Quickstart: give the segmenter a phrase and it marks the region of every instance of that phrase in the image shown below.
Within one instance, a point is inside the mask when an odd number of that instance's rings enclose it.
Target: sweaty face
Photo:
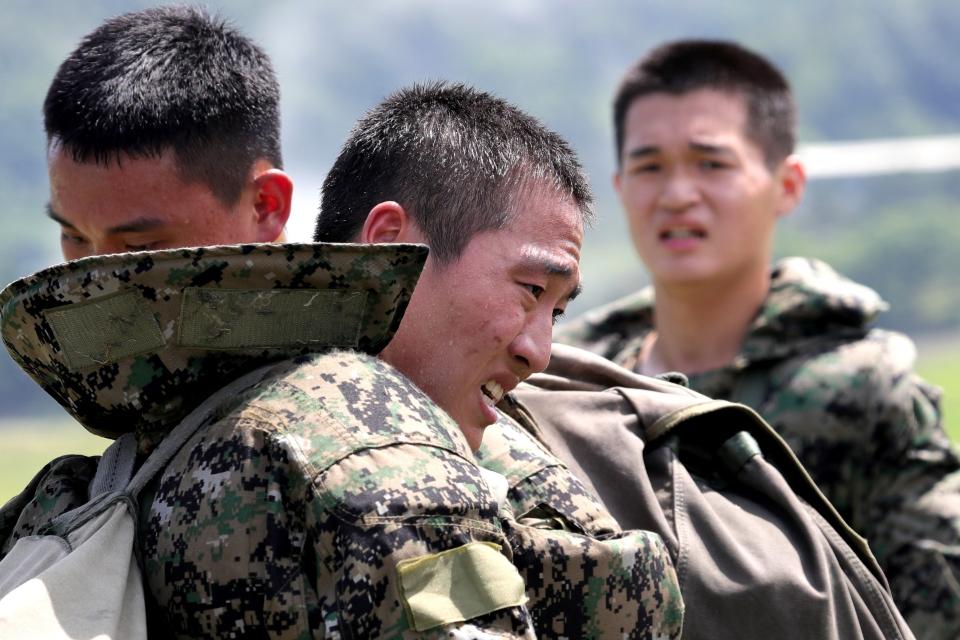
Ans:
[[[106,166],[93,163],[78,163],[55,142],[48,156],[50,187],[49,216],[60,225],[62,253],[69,260],[94,255],[153,249],[269,241],[274,238],[262,238],[256,223],[256,213],[251,201],[252,194],[245,192],[236,205],[226,205],[203,183],[185,181],[176,168],[172,153],[167,152],[157,158],[135,158],[124,156]]]
[[[493,405],[524,378],[548,366],[553,323],[579,289],[579,263],[582,234],[579,211],[575,204],[549,189],[535,188],[516,201],[510,223],[503,229],[482,232],[473,237],[457,260],[441,265],[429,258],[398,332],[381,356],[404,373],[457,421],[473,449],[479,447],[484,427],[497,420]]]
[[[747,108],[742,96],[711,90],[699,90],[680,95],[655,94],[637,99],[627,111],[620,172],[613,178],[628,220],[634,244],[657,285],[703,283],[722,284],[731,280],[768,271],[775,221],[794,205],[784,194],[779,176],[782,166],[773,172],[766,166],[761,148],[746,136]]]

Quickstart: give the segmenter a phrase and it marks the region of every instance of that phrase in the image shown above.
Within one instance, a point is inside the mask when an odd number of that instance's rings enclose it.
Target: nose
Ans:
[[[696,204],[699,200],[699,191],[695,182],[688,172],[682,168],[676,168],[668,172],[659,197],[659,204],[662,209],[677,212],[682,211]]]
[[[553,320],[549,314],[545,321],[541,318],[534,319],[526,325],[510,344],[509,351],[512,358],[523,368],[519,373],[521,378],[525,378],[532,374],[545,370],[549,362],[551,350]]]

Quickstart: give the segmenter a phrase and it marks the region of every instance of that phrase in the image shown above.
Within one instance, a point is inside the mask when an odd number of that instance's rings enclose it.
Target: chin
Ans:
[[[460,429],[472,451],[476,451],[481,446],[483,434],[488,425],[488,424],[473,423],[466,426],[460,423]]]

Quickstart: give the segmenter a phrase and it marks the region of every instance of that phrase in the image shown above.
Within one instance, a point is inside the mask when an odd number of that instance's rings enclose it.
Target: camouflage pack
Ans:
[[[142,446],[153,446],[165,430],[181,421],[197,401],[217,390],[227,380],[267,363],[337,346],[377,354],[395,333],[429,251],[420,245],[268,244],[168,250],[92,257],[54,266],[17,281],[0,292],[0,319],[3,341],[15,361],[91,433],[110,438],[135,431]]]

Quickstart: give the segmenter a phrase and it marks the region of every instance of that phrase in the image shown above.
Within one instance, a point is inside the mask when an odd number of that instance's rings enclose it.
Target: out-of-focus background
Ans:
[[[791,78],[799,105],[800,139],[813,178],[802,206],[781,224],[777,255],[806,254],[826,259],[840,271],[877,289],[892,305],[878,324],[909,333],[919,344],[922,375],[945,389],[947,428],[960,441],[960,145],[960,15],[955,0],[740,1],[675,0],[669,4],[623,0],[484,0],[371,0],[333,1],[209,1],[206,6],[239,26],[271,55],[282,86],[285,165],[296,182],[295,211],[288,231],[292,240],[308,240],[324,174],[356,117],[394,89],[414,81],[432,79],[464,81],[499,94],[543,119],[576,146],[594,183],[600,219],[587,237],[583,261],[585,293],[569,311],[569,317],[640,287],[647,279],[634,254],[609,181],[614,168],[609,99],[624,69],[651,46],[676,37],[734,38],[772,58]],[[84,35],[107,17],[153,4],[137,1],[0,0],[0,285],[59,261],[58,226],[44,216],[48,188],[40,106],[56,67]],[[43,463],[62,452],[100,452],[108,441],[85,434],[4,355],[0,353],[0,503],[18,492]]]

